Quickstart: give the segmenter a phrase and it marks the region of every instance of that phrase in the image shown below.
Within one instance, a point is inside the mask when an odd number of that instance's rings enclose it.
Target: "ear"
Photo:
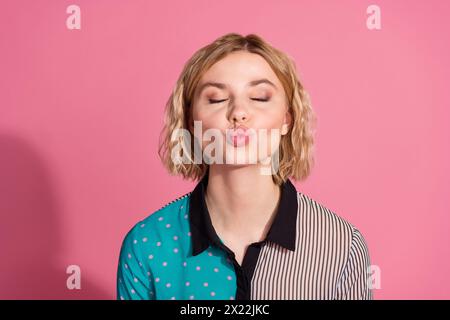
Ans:
[[[290,108],[288,108],[285,115],[283,124],[282,126],[281,135],[285,135],[288,133],[290,126],[291,128],[292,121],[292,117],[290,112]]]

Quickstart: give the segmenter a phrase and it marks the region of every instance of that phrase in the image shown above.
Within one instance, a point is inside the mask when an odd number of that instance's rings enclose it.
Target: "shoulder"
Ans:
[[[142,219],[134,223],[128,230],[123,239],[122,248],[131,247],[140,247],[146,243],[163,237],[168,229],[172,230],[182,228],[180,223],[188,219],[179,219],[180,217],[184,218],[187,214],[189,206],[189,199],[192,192],[189,192],[165,204],[159,209],[152,212]]]
[[[353,245],[355,241],[359,241],[365,243],[364,237],[358,228],[350,221],[343,217],[334,210],[328,207],[309,196],[301,192],[297,192],[298,197],[300,225],[304,229],[313,229],[309,232],[326,237],[331,238],[349,249]]]

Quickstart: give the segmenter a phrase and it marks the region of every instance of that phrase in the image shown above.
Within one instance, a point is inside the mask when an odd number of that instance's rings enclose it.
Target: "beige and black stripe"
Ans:
[[[262,246],[257,262],[251,283],[251,300],[264,299],[372,299],[372,293],[369,288],[368,277],[368,269],[370,265],[370,261],[366,243],[360,232],[345,220],[302,193],[298,192],[298,216],[296,224],[296,232],[295,251],[291,251],[273,242],[268,242]]]

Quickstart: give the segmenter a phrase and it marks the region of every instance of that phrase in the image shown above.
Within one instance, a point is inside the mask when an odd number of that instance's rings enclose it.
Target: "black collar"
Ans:
[[[208,248],[210,244],[216,245],[220,245],[220,240],[215,231],[212,224],[205,200],[205,192],[208,181],[209,169],[203,178],[197,184],[190,197],[189,212],[192,242],[193,247],[192,254],[195,256]],[[292,251],[295,251],[296,229],[296,223],[298,207],[297,190],[288,178],[281,186],[281,197],[277,212],[271,227],[267,235],[266,240],[276,243]]]

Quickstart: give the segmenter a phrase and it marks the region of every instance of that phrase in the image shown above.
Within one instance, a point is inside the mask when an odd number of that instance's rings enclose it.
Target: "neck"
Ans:
[[[254,239],[263,237],[271,222],[277,209],[280,195],[280,188],[273,180],[271,175],[261,175],[258,165],[242,166],[211,165],[209,169],[208,185],[205,198],[210,216],[216,231],[243,235]]]

